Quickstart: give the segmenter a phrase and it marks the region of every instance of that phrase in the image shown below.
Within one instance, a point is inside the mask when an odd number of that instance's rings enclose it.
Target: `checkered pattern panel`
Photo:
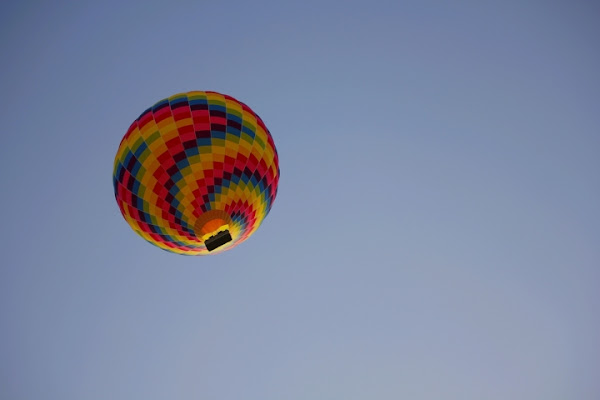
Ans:
[[[204,213],[213,210],[225,211],[231,220],[230,229],[232,241],[212,252],[213,254],[232,248],[246,240],[259,226],[270,210],[277,194],[279,174],[278,155],[270,133],[261,119],[246,105],[227,95],[208,91],[196,91],[174,95],[157,103],[145,111],[131,125],[121,142],[114,162],[113,181],[116,200],[125,219],[135,232],[151,243],[165,250],[186,255],[203,255],[209,253],[193,225]]]

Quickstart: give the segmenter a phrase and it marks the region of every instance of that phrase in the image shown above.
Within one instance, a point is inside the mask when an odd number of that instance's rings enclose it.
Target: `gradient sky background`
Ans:
[[[1,140],[0,397],[7,400],[204,399],[233,400],[493,399],[600,399],[600,46],[600,4],[590,1],[352,2],[302,1],[88,2],[4,2],[0,5],[1,87]],[[281,162],[280,190],[272,211],[254,237],[232,251],[213,257],[179,257],[155,248],[136,235],[121,217],[112,189],[112,165],[118,145],[129,124],[147,107],[170,94],[191,90],[216,90],[239,98],[261,115],[275,139]]]

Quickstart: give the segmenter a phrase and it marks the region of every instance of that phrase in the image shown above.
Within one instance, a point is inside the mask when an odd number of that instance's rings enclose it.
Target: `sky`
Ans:
[[[1,94],[0,199],[0,397],[4,399],[107,399],[332,400],[599,399],[600,395],[600,179],[600,24],[600,6],[594,1],[303,1],[159,1],[2,2],[0,6]],[[112,191],[112,164],[122,135],[142,111],[164,97],[191,90],[216,90],[245,102],[263,118],[273,137],[280,157],[281,180],[273,208],[257,232],[243,244],[218,256],[186,257],[159,250],[136,235],[122,218]]]

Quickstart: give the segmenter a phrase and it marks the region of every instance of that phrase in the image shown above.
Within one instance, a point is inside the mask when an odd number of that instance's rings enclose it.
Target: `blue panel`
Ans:
[[[208,103],[207,99],[190,99],[189,102],[190,106],[193,105],[208,105]]]
[[[226,113],[226,107],[221,105],[209,103],[209,110],[221,111],[224,113]]]
[[[171,176],[171,180],[176,183],[182,179],[183,177],[183,176],[179,170],[178,172],[177,172]]]
[[[186,149],[185,152],[188,158],[194,155],[198,155],[199,154],[199,150],[198,147],[192,147],[194,148]]]
[[[228,120],[231,120],[237,122],[241,125],[242,123],[242,119],[236,115],[228,113],[227,112],[226,116]]]
[[[248,134],[253,140],[255,136],[255,132],[249,128],[245,126],[242,126],[242,132]]]
[[[211,134],[212,138],[225,139],[226,137],[226,132],[223,132],[215,130],[211,130]]]
[[[198,147],[205,146],[210,146],[212,143],[211,138],[198,138],[197,140],[196,138],[197,145]]]
[[[180,170],[181,170],[186,167],[190,166],[189,161],[187,159],[183,159],[177,163],[176,164]]]
[[[147,148],[147,144],[144,142],[142,142],[138,147],[135,152],[134,155],[135,153],[136,158],[139,158],[142,154]]]

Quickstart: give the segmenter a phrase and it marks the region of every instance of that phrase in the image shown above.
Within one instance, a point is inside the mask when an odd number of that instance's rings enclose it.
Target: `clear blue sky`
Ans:
[[[1,92],[0,199],[0,398],[13,400],[200,399],[231,400],[399,400],[529,400],[600,399],[600,47],[600,6],[592,1],[530,1],[376,1],[4,2],[0,5]],[[161,98],[186,90],[217,90],[246,102],[265,120],[279,149],[281,173],[279,195],[269,216],[253,238],[231,251],[215,257],[183,257],[161,251],[135,235],[122,218],[112,193],[112,162],[122,135],[140,112]]]

